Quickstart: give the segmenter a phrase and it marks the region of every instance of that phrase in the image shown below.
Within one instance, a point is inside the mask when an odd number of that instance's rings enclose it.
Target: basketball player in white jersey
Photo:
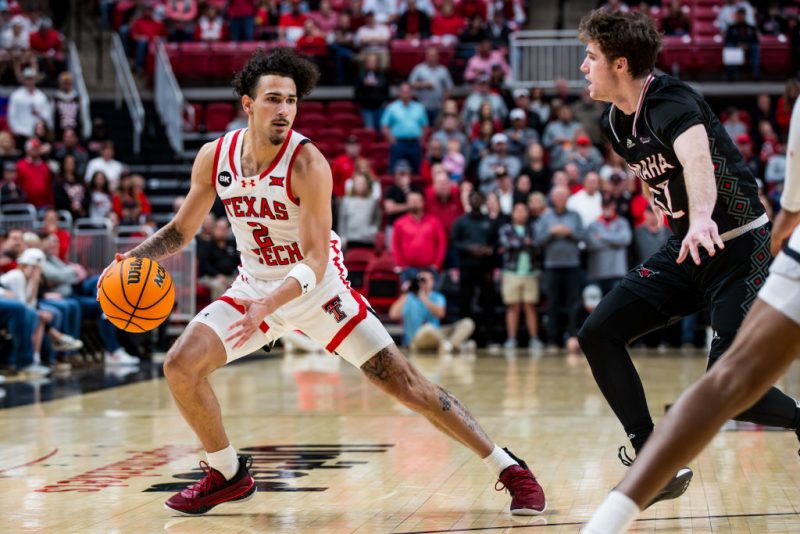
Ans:
[[[206,452],[207,462],[200,462],[206,477],[167,500],[166,507],[185,515],[201,515],[222,502],[246,500],[256,492],[256,484],[248,470],[251,458],[237,455],[223,427],[220,406],[206,378],[216,369],[277,340],[282,334],[298,330],[361,369],[373,384],[428,419],[438,429],[478,454],[512,496],[511,513],[522,515],[537,515],[545,510],[544,492],[525,463],[493,443],[468,411],[451,393],[427,380],[402,355],[364,298],[349,287],[342,259],[340,238],[331,230],[331,170],[316,146],[292,128],[299,99],[310,93],[320,75],[315,66],[287,48],[255,53],[233,82],[248,118],[248,125],[202,147],[193,166],[190,192],[175,218],[147,240],[115,261],[128,257],[147,257],[160,260],[184,248],[193,238],[218,195],[223,201],[242,260],[239,276],[222,297],[199,312],[168,353],[164,366],[166,379],[184,418],[196,433]]]
[[[777,255],[770,269],[770,274],[737,334],[731,347],[711,370],[682,395],[658,425],[620,484],[609,495],[583,530],[582,534],[616,534],[626,532],[641,510],[646,507],[680,467],[686,465],[708,444],[724,422],[751,406],[783,375],[800,352],[800,103],[800,102],[794,104],[790,129],[785,180],[780,212],[773,227],[771,246],[773,255]]]

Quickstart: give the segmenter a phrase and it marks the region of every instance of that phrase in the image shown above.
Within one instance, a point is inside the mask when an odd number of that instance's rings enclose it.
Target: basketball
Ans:
[[[115,266],[102,281],[98,295],[100,304],[108,320],[118,328],[134,333],[146,332],[157,327],[169,316],[174,304],[174,286],[169,272],[158,262],[147,258],[127,258]]]

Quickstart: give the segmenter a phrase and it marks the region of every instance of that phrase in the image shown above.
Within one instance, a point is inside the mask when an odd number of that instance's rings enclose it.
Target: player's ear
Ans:
[[[252,98],[248,95],[243,95],[241,98],[241,104],[243,109],[248,115],[252,114],[254,102]]]
[[[623,74],[628,71],[628,63],[627,58],[623,57],[618,57],[620,58],[615,59],[613,65],[615,71],[619,74]]]

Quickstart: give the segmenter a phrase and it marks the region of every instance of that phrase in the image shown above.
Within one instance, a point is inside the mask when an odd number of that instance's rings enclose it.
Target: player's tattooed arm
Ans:
[[[185,244],[184,235],[171,223],[165,226],[155,234],[127,253],[126,256],[131,257],[144,257],[159,260],[169,256],[180,250]]]

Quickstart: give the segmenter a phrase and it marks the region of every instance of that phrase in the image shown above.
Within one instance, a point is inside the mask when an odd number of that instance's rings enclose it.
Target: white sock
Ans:
[[[637,505],[626,495],[614,489],[604,501],[581,531],[581,534],[621,534],[627,532],[631,525],[638,515],[640,511]]]
[[[41,365],[41,357],[40,352],[34,352],[33,355],[33,364],[40,365]]]
[[[218,471],[228,480],[232,479],[236,474],[238,472],[239,466],[238,458],[235,450],[231,444],[226,448],[212,453],[206,452],[207,461],[210,466]]]
[[[495,444],[493,450],[487,457],[483,458],[483,461],[492,474],[498,477],[508,467],[512,465],[518,465],[516,461],[504,450]]]

